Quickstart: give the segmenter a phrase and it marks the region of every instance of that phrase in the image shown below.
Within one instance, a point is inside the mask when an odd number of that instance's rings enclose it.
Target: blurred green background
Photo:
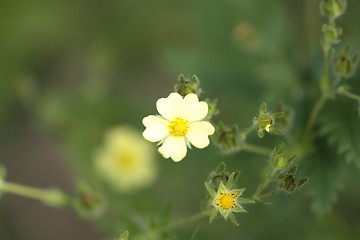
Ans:
[[[289,134],[295,134],[302,125],[318,93],[317,84],[322,62],[320,43],[322,18],[319,13],[319,0],[288,1],[284,0],[187,0],[178,1],[158,0],[151,1],[139,0],[82,0],[15,1],[3,0],[0,6],[0,162],[7,167],[9,181],[42,188],[57,187],[74,193],[77,181],[84,180],[95,185],[99,184],[93,174],[93,157],[95,149],[102,144],[104,131],[110,127],[125,124],[134,126],[140,133],[144,128],[141,123],[142,117],[155,113],[155,103],[158,98],[165,97],[171,92],[180,73],[190,76],[195,73],[199,78],[205,91],[201,97],[217,98],[221,113],[213,120],[248,127],[263,100],[272,106],[282,101],[293,107],[296,114],[293,128]],[[273,198],[271,204],[257,204],[246,206],[248,214],[237,214],[240,228],[217,218],[211,225],[204,219],[173,230],[180,239],[356,239],[360,236],[359,171],[350,164],[335,191],[341,189],[339,194],[329,195],[336,203],[328,213],[319,217],[313,209],[310,189],[311,181],[300,190],[290,195],[282,194]],[[148,216],[156,216],[166,202],[172,202],[173,220],[199,212],[199,205],[205,194],[204,183],[208,173],[224,160],[231,170],[241,170],[239,186],[247,188],[245,196],[250,196],[261,181],[261,171],[266,164],[267,157],[241,152],[231,155],[224,155],[212,144],[204,150],[192,149],[181,163],[174,163],[157,155],[159,175],[154,185],[140,192],[128,195],[105,189],[111,204],[131,207]],[[91,221],[78,217],[75,213],[46,207],[35,201],[7,194],[0,201],[0,240],[75,239],[105,239],[128,229],[123,224],[106,221]],[[349,8],[337,23],[344,29],[343,40],[358,51],[360,39],[359,21],[360,1],[348,0]],[[250,140],[271,147],[285,140],[280,136],[266,137],[259,142],[254,135]],[[326,165],[330,152],[324,147],[318,154]],[[355,92],[360,90],[360,84],[356,75],[351,81]],[[348,101],[356,116],[357,104]],[[300,174],[309,176],[305,166]]]

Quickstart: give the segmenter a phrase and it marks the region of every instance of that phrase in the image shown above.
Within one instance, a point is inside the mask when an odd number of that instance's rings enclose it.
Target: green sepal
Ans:
[[[205,101],[208,105],[208,113],[206,117],[206,120],[209,120],[214,116],[220,113],[219,109],[217,107],[217,99],[210,100],[209,98],[206,98]]]
[[[285,113],[283,112],[278,112],[271,115],[272,120],[273,119],[278,119],[284,117]]]
[[[129,231],[127,231],[123,232],[120,236],[120,239],[118,240],[128,240],[129,235]]]
[[[228,190],[232,189],[234,181],[235,172],[234,172],[232,173],[231,173],[230,177],[229,177],[227,182],[226,185],[225,185]]]
[[[215,171],[217,173],[223,173],[225,170],[226,166],[224,162],[221,162],[218,166]]]
[[[308,178],[303,178],[299,180],[298,179],[297,186],[298,187],[300,187],[304,185],[308,180]]]
[[[263,138],[265,134],[264,135],[264,130],[263,129],[259,129],[257,133],[257,134],[259,138]]]
[[[215,198],[217,194],[215,190],[210,187],[207,183],[205,183],[205,187],[207,191],[212,198]]]
[[[260,111],[259,109],[260,114],[262,114],[266,113],[267,109],[267,105],[265,102],[261,104],[263,105],[260,106]]]
[[[250,204],[254,204],[255,202],[255,201],[250,199],[244,198],[238,198],[237,201],[240,205]]]
[[[231,222],[237,226],[239,226],[239,224],[235,216],[231,211],[228,216],[230,218]]]
[[[211,212],[209,220],[211,224],[212,222],[218,214],[219,212],[217,208],[213,208]]]
[[[297,172],[298,166],[296,163],[295,165],[291,166],[287,172],[288,174],[292,174],[293,175]]]

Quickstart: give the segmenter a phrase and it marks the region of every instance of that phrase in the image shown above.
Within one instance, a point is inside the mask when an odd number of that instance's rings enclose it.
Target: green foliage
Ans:
[[[321,117],[319,119],[320,127],[319,132],[322,136],[326,136],[328,145],[331,147],[336,149],[339,156],[337,157],[342,158],[348,162],[352,162],[358,167],[360,167],[360,128],[359,119],[353,107],[349,107],[349,101],[341,100],[340,98],[331,102],[325,110]]]
[[[326,153],[318,154],[308,159],[306,166],[309,177],[311,181],[308,185],[306,189],[311,199],[311,208],[317,215],[321,216],[329,212],[334,204],[338,200],[339,192],[343,186],[344,176],[346,168],[340,157],[331,151]]]

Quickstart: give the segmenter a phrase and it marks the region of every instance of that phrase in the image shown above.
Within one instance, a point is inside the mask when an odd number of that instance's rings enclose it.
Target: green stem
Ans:
[[[271,149],[264,147],[259,146],[250,144],[246,144],[241,148],[245,151],[246,151],[259,154],[262,155],[268,156],[269,155],[272,153],[272,149]]]
[[[321,91],[321,95],[317,102],[315,104],[311,112],[305,128],[304,134],[305,136],[309,136],[309,134],[314,125],[319,113],[328,99],[330,94],[330,88],[329,67],[329,54],[331,50],[332,45],[328,42],[324,42],[323,45],[324,62],[322,74],[320,78],[320,83],[319,83]],[[337,81],[341,81],[337,79],[336,84],[338,84]]]
[[[265,198],[272,196],[282,191],[280,190],[282,189],[277,189],[273,191],[268,193],[263,194],[258,196],[259,195],[255,195],[254,197],[251,198],[254,200],[258,200],[258,201]]]
[[[354,100],[359,101],[360,101],[360,96],[350,92],[346,89],[342,87],[343,88],[339,88],[338,92],[343,95]]]
[[[43,202],[43,203],[55,206],[65,206],[67,202],[67,198],[68,199],[66,195],[60,191],[53,189],[49,190],[45,190],[13,183],[5,182],[5,181],[0,183],[0,192],[5,192],[15,194],[21,196],[30,198],[38,200]]]
[[[169,228],[173,228],[186,224],[196,221],[208,215],[200,211],[200,213],[195,214],[185,218],[181,219],[169,224],[168,227]]]
[[[318,100],[314,106],[309,117],[305,130],[305,137],[306,135],[307,137],[311,130],[314,125],[318,115],[326,102],[328,99],[327,95],[322,95]]]
[[[251,198],[251,199],[256,200],[260,199],[258,197],[268,185],[270,182],[267,178],[263,183],[259,185],[256,191],[252,197]]]

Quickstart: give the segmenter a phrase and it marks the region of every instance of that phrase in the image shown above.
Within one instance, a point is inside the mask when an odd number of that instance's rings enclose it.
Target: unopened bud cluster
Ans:
[[[268,177],[269,181],[276,181],[278,185],[278,188],[286,192],[293,192],[297,188],[302,186],[306,181],[307,183],[307,178],[302,178],[299,181],[295,175],[298,167],[299,166],[293,163],[295,157],[294,155],[288,156],[283,143],[279,148],[275,148],[273,152],[270,157],[270,162],[272,166],[272,170],[269,173]]]

